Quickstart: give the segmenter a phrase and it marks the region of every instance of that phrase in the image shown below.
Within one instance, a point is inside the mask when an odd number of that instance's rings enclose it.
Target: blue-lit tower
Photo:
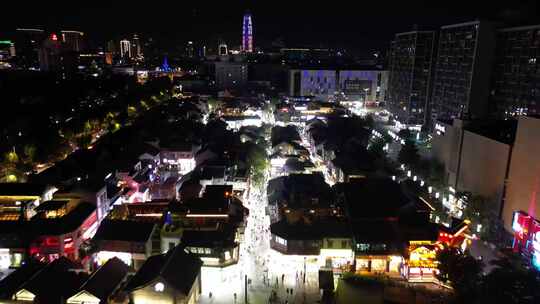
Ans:
[[[248,12],[244,15],[243,19],[242,34],[242,50],[245,52],[253,52],[253,31],[252,16],[250,12]]]

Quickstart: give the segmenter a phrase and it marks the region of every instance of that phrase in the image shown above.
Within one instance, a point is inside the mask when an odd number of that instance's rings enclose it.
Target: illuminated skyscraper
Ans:
[[[245,52],[253,52],[253,32],[252,15],[248,12],[244,15],[243,19],[242,36],[242,50]]]
[[[219,56],[224,56],[228,55],[228,53],[227,44],[223,43],[220,43],[218,47],[218,52]]]
[[[124,57],[131,58],[131,52],[130,41],[126,39],[120,41],[120,54],[124,59]]]

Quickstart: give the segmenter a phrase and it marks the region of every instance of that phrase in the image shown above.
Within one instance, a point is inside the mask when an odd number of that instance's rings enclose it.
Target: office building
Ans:
[[[413,31],[396,34],[390,52],[390,70],[387,102],[390,110],[395,115],[397,120],[404,124],[417,125],[422,125],[426,123],[426,116],[428,112],[430,85],[432,73],[435,33],[432,31]]]
[[[388,71],[380,70],[337,70],[337,87],[339,91],[345,94],[350,99],[360,99],[366,102],[373,102],[384,101],[388,79]]]
[[[39,69],[39,55],[38,53],[41,46],[41,42],[46,38],[43,29],[25,28],[17,28],[14,41],[15,43],[15,47],[17,50],[17,64],[21,67],[29,69]]]
[[[496,50],[494,71],[492,74],[492,79],[490,97],[490,109],[497,118],[506,118],[518,115],[536,114],[540,114],[540,75],[536,72],[540,70],[540,62],[537,58],[540,54],[540,25],[501,29],[497,31]]]
[[[375,102],[384,100],[388,75],[387,71],[375,69],[363,70],[345,70],[323,69],[308,69],[304,70],[289,70],[289,96],[314,96],[321,99],[326,100],[332,99],[337,93],[343,93],[347,100],[360,100],[364,102]]]
[[[471,119],[481,118],[487,115],[487,102],[489,95],[489,85],[495,46],[495,33],[493,24],[483,21],[475,21],[451,25],[441,27],[437,51],[437,57],[433,83],[432,100],[432,118],[450,119],[457,118]]]
[[[125,39],[124,39],[120,41],[120,56],[123,58],[132,58],[131,48],[131,44],[129,40]]]
[[[141,44],[137,34],[134,34],[132,39],[131,42],[131,53],[133,57],[138,58],[142,55],[141,50]]]
[[[252,15],[248,12],[244,15],[243,19],[242,32],[242,51],[249,53],[253,52],[253,32]]]
[[[63,48],[68,51],[72,51],[79,52],[83,51],[84,49],[83,41],[84,33],[79,31],[63,30],[62,29],[61,33]]]
[[[238,62],[215,62],[215,76],[216,84],[217,88],[222,89],[238,88],[244,86],[247,82],[248,68],[246,63]]]

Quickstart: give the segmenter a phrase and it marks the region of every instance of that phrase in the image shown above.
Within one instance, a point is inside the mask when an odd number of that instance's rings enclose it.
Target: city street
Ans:
[[[202,292],[200,303],[244,303],[245,299],[244,289],[246,276],[248,281],[247,296],[247,303],[314,303],[320,301],[320,292],[318,286],[318,267],[312,263],[306,262],[306,257],[298,256],[284,255],[270,248],[270,219],[265,212],[267,204],[266,187],[269,179],[276,177],[267,175],[265,182],[260,186],[252,185],[248,198],[244,204],[249,210],[249,214],[243,240],[240,247],[240,256],[238,264],[221,269],[203,267],[202,274]],[[306,272],[305,280],[303,274],[304,270]]]
[[[303,257],[284,257],[279,253],[270,249],[269,217],[265,213],[266,201],[266,182],[263,187],[253,187],[245,205],[250,211],[243,241],[240,248],[240,258],[238,264],[219,270],[212,270],[204,267],[202,273],[202,293],[200,303],[244,303],[244,287],[246,274],[248,281],[247,303],[290,303],[313,303],[320,299],[317,279],[318,269],[308,269],[305,283],[299,273],[304,270],[304,262]],[[275,292],[274,301],[269,302],[273,292]],[[288,289],[292,290],[292,294],[287,292]],[[209,277],[213,275],[221,278]]]

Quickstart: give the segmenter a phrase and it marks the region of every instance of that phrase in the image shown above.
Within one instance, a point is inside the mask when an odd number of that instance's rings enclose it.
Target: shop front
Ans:
[[[336,272],[349,271],[353,263],[354,259],[354,252],[350,249],[328,249],[322,248],[320,251],[320,267],[330,267]]]
[[[366,272],[376,274],[400,274],[400,268],[403,263],[403,257],[399,256],[389,255],[356,255],[356,266],[355,270],[359,273]]]
[[[410,282],[437,282],[437,275],[439,272],[436,259],[438,245],[430,244],[424,244],[417,242],[411,242],[409,249],[409,258],[406,264],[404,264],[401,270],[402,276],[406,278]]]
[[[513,247],[513,251],[521,254],[528,258],[533,266],[539,270],[540,270],[540,221],[522,211],[518,211],[514,213],[512,225],[512,229],[514,233]]]
[[[14,267],[20,267],[23,261],[24,255],[24,248],[18,249],[0,248],[0,271]]]

